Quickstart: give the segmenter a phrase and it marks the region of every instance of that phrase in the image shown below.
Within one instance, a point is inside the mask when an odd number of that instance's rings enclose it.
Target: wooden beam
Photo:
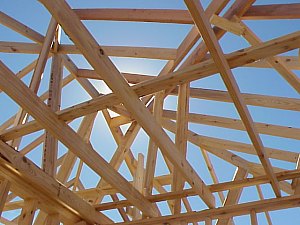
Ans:
[[[49,89],[49,95],[47,104],[53,112],[59,111],[61,102],[62,79],[63,73],[62,60],[60,55],[56,53],[52,58],[52,63],[50,76]],[[58,142],[56,138],[46,131],[45,142],[44,140],[43,163],[43,170],[51,176],[55,176],[56,172],[56,165],[58,146]]]
[[[191,24],[193,23],[191,18],[189,14],[186,10],[173,10],[151,9],[121,9],[96,8],[92,9],[74,9],[75,12],[81,20],[99,20],[122,21],[146,22],[168,23]]]
[[[240,93],[239,88],[231,71],[227,60],[225,57],[216,37],[207,19],[204,14],[204,11],[200,3],[195,0],[185,0],[185,2],[197,27],[203,38],[213,58],[231,97],[240,116],[256,151],[259,158],[266,172],[270,179],[270,181],[276,196],[281,196],[279,185],[278,181],[274,175],[273,169],[271,164],[265,153],[264,147],[260,138],[253,124],[253,121],[246,105]]]
[[[98,49],[102,48],[108,56],[122,57],[145,58],[167,60],[171,60],[175,59],[177,53],[176,49],[168,48],[143,47],[126,46],[99,46]],[[35,54],[39,54],[41,50],[41,45],[36,43],[16,42],[0,41],[0,52],[9,53],[14,53]],[[59,46],[58,53],[61,54],[81,54],[80,50],[74,45],[69,45],[63,44]],[[48,52],[52,55],[55,49],[52,49]]]
[[[293,70],[300,70],[300,64],[299,57],[295,56],[277,56],[276,58],[288,68],[288,69]],[[244,65],[244,67],[248,67],[263,68],[272,68],[272,66],[268,63],[266,59],[263,59],[256,62]]]
[[[270,211],[295,207],[299,206],[300,195],[293,195],[293,196],[274,198],[266,200],[261,200],[248,203],[244,203],[230,206],[223,207],[215,209],[211,209],[203,210],[199,212],[183,213],[179,215],[162,216],[162,217],[146,219],[128,222],[129,223],[116,223],[119,225],[131,225],[140,224],[147,225],[158,224],[162,225],[168,223],[180,221],[190,222],[197,221],[204,221],[208,217],[212,219],[217,219],[243,215],[249,214],[251,210],[255,210],[256,214],[257,213],[263,212],[267,210]]]
[[[252,210],[250,211],[251,225],[258,225],[257,216],[255,210]]]
[[[175,143],[179,151],[181,151],[186,158],[187,148],[187,134],[188,126],[189,104],[189,94],[190,84],[186,83],[179,86],[178,103],[176,118],[176,126]],[[178,191],[183,189],[185,181],[175,169],[173,172],[172,191]],[[181,213],[181,200],[177,198],[174,202],[173,214],[176,214]]]
[[[53,178],[44,172],[28,159],[0,140],[0,150],[1,154],[0,161],[0,173],[13,184],[12,187],[14,192],[24,198],[34,195],[40,203],[40,207],[53,213],[54,212],[58,213],[65,218],[75,217],[75,215],[80,217],[91,223],[97,223],[101,222],[108,223],[112,222],[107,217],[95,211],[91,206],[69,190],[59,183]]]
[[[18,225],[31,225],[33,221],[36,209],[37,209],[37,200],[33,199],[26,199],[25,198],[23,207],[21,213],[21,214],[18,220]]]
[[[210,23],[211,23],[216,26],[222,29],[237,35],[240,36],[244,34],[245,30],[245,28],[241,25],[237,23],[230,21],[222,17],[215,15],[213,15],[210,19]]]
[[[44,37],[39,33],[26,26],[18,21],[2,12],[0,12],[0,23],[23,35],[28,38],[36,42],[41,43],[44,41]]]
[[[2,213],[2,212],[4,208],[5,203],[10,189],[10,182],[6,179],[0,177],[0,218]]]
[[[71,37],[73,41],[85,57],[98,73],[102,76],[106,83],[121,100],[126,108],[141,125],[148,134],[150,136],[154,139],[161,150],[179,170],[183,174],[190,184],[198,190],[200,196],[209,207],[215,207],[214,196],[210,193],[205,184],[186,160],[179,154],[174,154],[175,145],[161,127],[157,123],[149,111],[130,87],[114,65],[101,49],[99,51],[95,48],[98,44],[70,7],[65,1],[50,1],[40,0],[57,20],[61,25],[66,33]],[[155,208],[145,202],[141,205],[136,205],[146,214],[152,210],[153,210],[150,215],[157,215]],[[60,13],[62,11],[65,13]]]
[[[256,176],[252,178],[248,178],[240,180],[236,180],[232,181],[209,185],[210,190],[213,192],[217,192],[229,190],[233,190],[244,187],[248,187],[256,185],[268,183],[269,181],[266,175],[262,175],[260,176]],[[187,189],[177,192],[169,192],[161,194],[158,194],[146,197],[149,201],[153,202],[157,202],[170,200],[178,198],[182,198],[190,196],[195,196],[196,194],[193,189]],[[113,209],[117,207],[124,207],[132,205],[128,200],[121,200],[123,201],[98,204],[94,205],[96,209],[100,211],[105,210]],[[291,179],[298,177],[300,177],[299,171],[295,170],[285,171],[276,173],[277,179],[280,181]],[[171,182],[171,176],[166,183],[165,185],[169,185]],[[113,193],[117,192],[109,191],[107,186],[106,190],[108,195],[108,192]],[[81,192],[76,192],[81,195],[88,190]],[[98,194],[96,190],[90,190],[90,192],[94,192]]]
[[[299,14],[300,9],[300,5],[299,3],[295,3],[293,4],[281,4],[261,5],[255,5],[249,8],[249,9],[242,17],[243,20],[261,20],[280,19],[299,19],[300,17],[300,12]]]

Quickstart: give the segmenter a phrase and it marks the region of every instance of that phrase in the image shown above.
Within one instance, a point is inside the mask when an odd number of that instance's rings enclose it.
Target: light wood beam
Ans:
[[[93,9],[74,9],[75,12],[81,20],[99,20],[122,21],[146,22],[170,23],[192,24],[192,20],[189,14],[186,10],[173,10],[151,9],[116,9],[98,8]]]
[[[256,176],[252,178],[247,178],[245,179],[226,182],[215,184],[209,185],[210,190],[213,192],[218,192],[228,190],[234,190],[238,188],[254,186],[255,185],[264,184],[269,182],[266,175],[262,175],[260,176]],[[195,196],[196,194],[193,189],[187,189],[177,192],[169,192],[146,197],[149,201],[153,202],[157,202],[170,200],[178,198],[182,198],[190,196]],[[98,204],[94,205],[96,209],[100,211],[105,210],[113,209],[117,207],[124,207],[132,205],[128,200],[122,200],[118,202],[114,202]],[[285,171],[276,173],[278,180],[281,181],[295,178],[300,176],[299,172],[296,170]],[[91,190],[86,190],[82,192],[76,192],[80,195],[84,196],[84,192],[89,192],[90,194],[98,192],[95,188]],[[116,193],[116,190],[109,189],[107,186],[105,189],[107,195],[108,194]],[[171,176],[167,180],[163,185],[169,185],[171,182]],[[157,181],[157,176],[154,181]]]
[[[97,223],[101,221],[105,223],[111,223],[111,220],[102,214],[100,214],[94,210],[91,206],[47,174],[39,168],[28,159],[0,140],[0,149],[1,153],[0,162],[0,173],[12,183],[12,191],[23,198],[27,198],[30,196],[35,196],[39,202],[39,207],[46,210],[50,213],[58,213],[66,219],[76,218],[80,217],[92,223]]]
[[[300,5],[299,3],[296,3],[292,4],[280,4],[260,5],[255,5],[249,8],[245,14],[242,17],[243,20],[260,20],[281,19],[299,19],[300,17]]]
[[[173,154],[175,146],[168,136],[156,122],[149,111],[130,87],[110,60],[105,54],[103,50],[98,51],[95,47],[98,46],[96,41],[87,30],[66,2],[62,1],[52,1],[50,2],[42,0],[41,1],[59,22],[89,62],[99,74],[101,74],[107,84],[122,101],[124,105],[132,115],[141,125],[148,134],[150,136],[154,139],[161,150],[181,172],[192,186],[199,190],[200,197],[205,201],[208,206],[213,207],[215,204],[213,195],[208,190],[205,184],[186,160],[179,154]],[[154,216],[158,213],[147,203],[143,205],[136,205],[145,213],[152,208]],[[63,14],[59,13],[63,10]]]
[[[255,94],[242,93],[242,97],[244,98],[246,104],[249,105],[264,107],[279,109],[296,111],[300,111],[300,100],[297,98],[288,98],[276,96],[271,96]],[[190,90],[190,94],[192,98],[202,99],[223,102],[232,102],[232,99],[230,97],[229,93],[226,91],[213,90],[209,89],[195,88],[191,88]],[[177,95],[178,91],[179,90],[175,90],[171,93],[173,95]]]
[[[25,199],[24,201],[24,205],[22,209],[21,214],[18,220],[18,225],[31,225],[33,221],[35,212],[37,208],[37,200],[33,199]]]
[[[144,157],[140,152],[138,155],[137,166],[137,168],[135,174],[133,182],[133,186],[140,192],[143,194],[143,188],[144,166]],[[142,218],[142,214],[141,213],[137,208],[133,208],[133,220],[137,220]]]
[[[167,60],[171,60],[175,59],[177,53],[176,49],[169,48],[147,47],[125,46],[99,46],[98,49],[102,48],[108,56],[122,57],[145,58]],[[39,54],[41,50],[41,45],[37,43],[17,42],[0,41],[0,52],[9,53],[37,54]],[[81,54],[80,50],[74,45],[61,44],[58,50],[58,54]],[[49,52],[50,55],[53,55],[55,49],[51,49]]]
[[[257,216],[255,210],[252,210],[250,211],[251,225],[258,225]]]
[[[4,206],[6,202],[7,197],[10,189],[10,183],[9,181],[5,179],[0,177],[0,218],[2,213],[2,212],[4,208]]]
[[[161,216],[163,217],[139,220],[126,223],[116,223],[119,225],[131,225],[140,224],[147,225],[158,224],[162,225],[167,223],[181,221],[190,222],[197,221],[204,221],[208,217],[213,219],[217,219],[229,217],[249,214],[251,210],[255,210],[256,214],[262,212],[266,210],[270,211],[287,208],[298,207],[299,205],[300,195],[293,195],[293,196],[274,198],[266,200],[261,200],[252,202],[223,207],[215,209],[211,209],[203,210],[199,212],[183,213],[179,215]]]
[[[90,167],[97,173],[119,189],[120,189],[121,193],[131,201],[135,202],[135,205],[147,215],[156,215],[156,213],[149,202],[136,190],[118,173],[94,150],[91,145],[86,143],[69,127],[62,121],[59,120],[54,112],[53,112],[37,97],[20,81],[1,61],[0,68],[0,87],[29,113],[54,136],[61,141],[64,145],[70,149]]]
[[[0,12],[0,23],[23,35],[24,36],[38,43],[42,43],[44,41],[44,37],[39,33],[35,31],[23,24],[11,17],[2,12]]]
[[[48,102],[47,104],[54,113],[60,109],[61,96],[63,69],[61,56],[57,54],[53,54],[55,55],[52,58],[52,63],[50,76],[49,89],[49,93]],[[45,142],[44,140],[43,163],[43,170],[47,173],[52,176],[55,176],[56,172],[56,168],[55,164],[57,159],[58,143],[57,139],[49,133],[46,130]]]
[[[300,64],[299,57],[295,56],[277,56],[276,58],[281,62],[290,70],[300,70]],[[267,59],[265,59],[252,63],[244,65],[244,67],[248,67],[263,68],[272,68],[272,66],[265,60]]]
[[[200,3],[195,0],[184,0],[198,29],[202,36],[213,58],[231,97],[242,120],[259,158],[269,178],[275,194],[279,198],[281,195],[278,181],[274,175],[273,169],[271,164],[265,153],[264,147],[260,138],[253,124],[253,121],[246,105],[240,93],[239,88],[231,71],[226,58],[225,57],[216,37],[212,30],[208,21],[204,14],[204,11]]]
[[[186,157],[187,149],[187,132],[188,126],[189,104],[189,91],[190,85],[191,84],[187,83],[179,86],[178,103],[176,118],[176,126],[175,143],[177,147],[177,149],[183,153],[184,157]],[[184,185],[185,181],[175,169],[173,172],[172,191],[177,191],[182,190]],[[174,202],[173,214],[177,214],[181,212],[181,200],[177,198]]]

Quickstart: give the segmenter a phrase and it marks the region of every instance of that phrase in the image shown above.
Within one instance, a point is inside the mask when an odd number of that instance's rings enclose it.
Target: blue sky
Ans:
[[[100,44],[104,45],[160,47],[177,48],[192,27],[188,25],[142,23],[83,21]],[[294,98],[299,98],[299,94],[275,71],[271,69],[239,68],[232,70],[242,92]],[[30,0],[2,0],[0,4],[2,11],[44,35],[50,20],[50,15],[47,11],[38,1]],[[89,8],[93,7],[106,8],[149,8],[186,9],[183,1],[175,0],[154,0],[150,1],[132,0],[89,0],[83,1],[74,0],[68,1],[72,8]],[[277,21],[244,21],[248,26],[264,41],[299,30],[299,20],[291,20]],[[295,127],[300,128],[300,118],[298,112],[250,106],[249,109],[254,121]],[[163,60],[155,60],[112,57],[111,59],[121,72],[141,73],[156,76],[167,62]],[[116,149],[116,145],[101,113],[99,112],[92,134],[91,142],[94,147],[105,159],[109,160]],[[196,99],[191,99],[190,111],[196,113],[228,117],[233,118],[239,118],[233,104],[216,102]],[[248,136],[245,132],[194,124],[188,124],[191,130],[202,135],[250,143]],[[76,82],[73,82],[63,89],[62,100],[62,109],[87,100],[90,98]],[[299,153],[300,141],[285,138],[280,138],[267,135],[260,135],[265,146],[292,151]],[[32,61],[37,58],[37,55],[27,55],[0,53],[0,58],[12,71],[17,72]],[[208,184],[212,182],[198,147],[189,143],[188,158],[195,169]],[[227,53],[249,46],[243,38],[227,33],[220,41],[223,51]],[[0,124],[18,111],[18,106],[3,93],[0,93]],[[287,217],[295,224],[300,222],[298,208],[271,213],[273,225],[286,224]],[[214,156],[210,155],[221,181],[231,180],[235,170],[233,166]],[[222,90],[226,89],[220,77],[219,74],[191,83],[192,87]],[[133,154],[137,157],[138,153],[142,152],[146,158],[148,138],[142,129],[132,147]],[[1,41],[32,42],[28,39],[1,25],[0,26]],[[99,178],[85,166],[81,177],[87,188],[95,186]],[[255,188],[244,188],[240,202],[258,199]],[[51,59],[47,64],[39,92],[40,95],[48,88],[49,72],[51,63]],[[71,57],[79,68],[91,68],[84,58],[78,55],[72,55]],[[40,165],[42,145],[27,156]],[[166,99],[164,108],[176,110],[177,104],[177,98],[171,96]],[[168,172],[159,153],[156,175],[162,175]],[[197,196],[190,199],[194,210],[200,210],[204,205]],[[20,148],[25,146],[42,132],[38,132],[24,137]],[[299,0],[289,1],[276,1],[260,0],[255,4],[288,3],[299,3]],[[293,169],[295,165],[272,160],[274,165],[289,169]],[[103,82],[92,81],[100,92],[108,92],[107,88]],[[275,197],[269,185],[262,185],[266,197]],[[120,171],[126,178],[131,179],[127,167],[123,164]],[[241,224],[248,224],[248,216],[234,218]],[[257,161],[257,157],[236,153],[247,159]],[[75,130],[79,125],[81,119],[76,119],[71,125]],[[169,213],[165,203],[160,203],[164,215]],[[62,37],[62,43],[72,43],[63,32]],[[264,216],[259,215],[259,224],[267,224]],[[22,80],[28,84],[31,73]],[[65,152],[64,146],[60,144],[60,155]],[[298,51],[292,51],[286,55],[297,55]],[[206,8],[209,1],[201,1]],[[117,213],[112,213],[113,216],[119,219]],[[170,137],[174,139],[174,135],[169,133]],[[69,74],[65,69],[64,76]],[[294,71],[298,76],[300,71]],[[126,125],[122,129],[126,131]]]

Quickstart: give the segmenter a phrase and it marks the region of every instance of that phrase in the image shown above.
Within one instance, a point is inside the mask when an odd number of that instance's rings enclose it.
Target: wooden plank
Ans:
[[[213,195],[208,190],[205,184],[186,160],[179,154],[174,154],[174,150],[175,146],[168,136],[156,122],[149,111],[130,87],[114,65],[106,55],[103,50],[98,51],[95,47],[98,46],[96,41],[80,21],[76,15],[65,1],[45,1],[41,1],[59,22],[67,34],[71,37],[73,41],[96,71],[101,74],[106,83],[114,93],[122,99],[123,104],[132,115],[141,125],[148,134],[150,136],[154,139],[161,150],[181,172],[192,186],[199,190],[199,194],[209,207],[214,207],[215,204]],[[143,203],[145,204],[137,205],[140,209],[144,208],[143,213],[148,214],[145,212],[153,210],[151,214],[156,215],[157,213],[154,207],[145,202]],[[63,9],[63,14],[59,13]],[[135,201],[137,199],[131,199]]]
[[[272,166],[268,158],[265,154],[264,146],[253,124],[253,121],[249,111],[240,93],[239,88],[231,71],[228,63],[226,59],[215,35],[207,19],[204,15],[204,11],[200,3],[194,0],[185,0],[185,2],[197,27],[203,38],[214,60],[219,71],[238,112],[242,120],[250,138],[260,160],[266,172],[270,179],[270,181],[276,196],[281,196],[279,184],[274,174]]]
[[[181,83],[203,78],[211,75],[217,73],[214,61],[208,60],[206,61],[182,70],[177,71],[166,76],[160,76],[149,81],[138,84],[132,87],[138,96],[144,96],[165,89],[170,85],[176,85]],[[260,45],[232,53],[226,56],[230,67],[233,68],[267,57],[291,50],[300,47],[300,31],[292,34],[288,35],[265,42]],[[63,110],[57,114],[61,120],[71,120],[76,118],[120,103],[120,99],[113,94],[105,96],[100,96],[85,103],[78,104],[77,106]],[[268,107],[280,108],[299,111],[298,99],[292,99],[285,102],[286,98],[276,97],[271,97],[263,98],[259,95],[247,94],[246,103],[255,105],[264,106],[265,101],[269,102]],[[219,93],[222,97],[222,101],[230,102],[230,96],[225,93],[227,92],[219,91],[214,91],[206,96],[209,99],[220,99],[214,96]],[[24,126],[27,130],[23,132],[21,136],[22,136],[33,131],[33,126],[36,131],[42,128],[35,122],[31,122]],[[194,89],[191,89],[191,96],[195,96]],[[18,129],[16,133],[21,133],[22,129]],[[209,90],[205,91],[204,93],[210,93]],[[199,91],[204,89],[195,89]],[[263,99],[263,103],[259,102]]]
[[[210,19],[210,23],[211,23],[216,26],[222,29],[237,35],[240,36],[244,34],[245,30],[245,28],[241,25],[237,23],[230,21],[222,17],[215,15],[213,15]]]
[[[34,195],[41,204],[40,208],[48,210],[51,209],[52,213],[55,212],[61,214],[66,218],[75,217],[74,213],[84,219],[92,223],[96,223],[100,221],[105,221],[105,223],[110,223],[110,220],[105,216],[95,211],[91,206],[69,190],[59,183],[56,180],[45,173],[28,159],[0,140],[0,149],[1,153],[0,162],[1,174],[6,177],[9,181],[13,183],[12,187],[18,195],[24,198]]]
[[[191,113],[189,113],[188,116],[189,122],[193,123],[202,124],[219,127],[234,129],[241,130],[245,131],[245,128],[241,120],[237,119],[223,117],[207,115]],[[291,138],[298,140],[299,140],[300,136],[300,129],[289,126],[282,126],[264,123],[261,123],[255,122],[254,125],[259,133],[271,135],[280,137]],[[174,111],[168,110],[164,110],[163,115],[164,118],[168,118],[174,120],[176,120],[176,112]]]
[[[296,3],[292,4],[280,4],[260,5],[255,5],[249,8],[249,9],[242,17],[243,20],[260,20],[281,19],[299,19],[300,17],[300,5],[299,3]]]
[[[228,190],[234,190],[238,188],[247,187],[267,183],[269,182],[266,174],[261,176],[256,176],[253,178],[247,178],[245,179],[226,182],[215,184],[209,185],[210,190],[213,192],[218,192]],[[186,189],[178,192],[169,192],[161,194],[158,194],[146,197],[149,201],[154,202],[166,201],[168,200],[197,195],[193,189]],[[122,200],[122,201],[106,203],[98,204],[94,205],[96,209],[100,211],[105,210],[113,209],[117,207],[124,207],[132,205],[128,200]],[[300,177],[299,171],[295,170],[290,170],[276,173],[278,180],[281,181],[295,178],[296,177]],[[79,195],[83,195],[84,193],[89,191],[90,193],[94,192],[98,195],[97,189],[87,190],[83,192],[77,192]],[[169,185],[171,182],[171,176],[169,180],[163,185]],[[116,190],[111,190],[110,193],[116,193]],[[109,192],[108,186],[105,191]],[[156,176],[155,180],[158,178]]]
[[[0,178],[0,218],[2,213],[2,212],[4,208],[5,203],[9,192],[10,186],[10,182],[7,180],[3,178]]]
[[[299,58],[296,56],[277,56],[276,58],[289,69],[292,70],[300,70],[300,65]],[[244,65],[244,67],[248,67],[263,68],[272,68],[272,66],[265,60],[267,59],[265,59],[252,63]]]
[[[186,157],[187,149],[187,132],[188,126],[189,104],[189,92],[190,84],[186,83],[179,86],[178,103],[176,118],[176,126],[175,143],[177,147],[177,149],[183,153],[184,157]],[[178,191],[183,189],[185,181],[175,169],[173,172],[172,191]],[[177,198],[174,202],[173,214],[176,214],[181,213],[181,200]]]
[[[141,74],[126,73],[122,73],[122,74],[126,80],[130,83],[134,84],[154,78],[154,76],[147,75]],[[82,78],[97,79],[101,79],[102,81],[101,75],[97,74],[94,70],[84,69],[79,69],[77,73],[77,76]]]
[[[41,43],[44,41],[44,37],[39,33],[26,26],[18,21],[2,12],[0,12],[0,23],[23,35],[28,38],[36,42]]]
[[[249,105],[264,107],[279,109],[296,111],[300,111],[300,100],[297,98],[288,98],[277,96],[271,96],[255,94],[242,93],[242,97],[244,98],[246,104]],[[232,99],[230,97],[229,93],[226,91],[213,90],[209,89],[195,88],[191,88],[190,93],[191,97],[193,98],[209,100],[215,101],[226,102],[232,102]],[[178,90],[174,90],[171,94],[173,95],[178,93]]]
[[[135,203],[135,205],[148,215],[156,215],[155,211],[149,202],[136,190],[117,172],[93,149],[92,146],[84,142],[77,133],[76,133],[62,121],[59,120],[54,112],[53,112],[33,93],[1,62],[0,67],[0,82],[0,86],[4,91],[24,108],[28,112],[55,137],[60,140],[63,144],[71,150],[97,173],[120,190],[123,195]],[[8,81],[11,85],[6,85]]]
[[[49,95],[47,104],[53,112],[59,111],[61,102],[62,79],[63,73],[62,60],[60,55],[55,54],[52,58],[52,63],[50,76],[49,89]],[[50,134],[46,130],[45,142],[44,140],[43,159],[43,170],[51,176],[55,176],[56,172],[56,168],[55,164],[57,159],[58,143],[57,139]]]
[[[18,225],[31,225],[33,221],[35,212],[37,208],[37,200],[33,199],[25,199],[24,201],[24,205],[22,209],[21,214],[18,220]]]
[[[170,23],[192,24],[192,20],[189,14],[186,10],[173,10],[151,9],[121,9],[95,8],[93,9],[74,9],[75,12],[81,20],[99,20],[122,21],[146,22]]]
[[[133,182],[133,186],[140,192],[143,194],[143,185],[144,179],[143,181],[144,173],[144,157],[140,152],[138,155],[138,163],[136,171]],[[133,208],[133,220],[137,220],[142,218],[142,214],[140,212],[137,208]]]
[[[262,212],[266,210],[270,211],[295,207],[299,206],[300,195],[293,195],[293,196],[274,198],[266,200],[261,200],[248,203],[244,203],[230,206],[222,207],[215,209],[211,209],[203,210],[199,212],[183,213],[179,215],[162,216],[162,217],[146,219],[136,221],[132,221],[127,223],[116,223],[119,225],[131,225],[140,224],[147,225],[158,224],[162,225],[168,223],[179,221],[191,222],[196,221],[203,221],[208,217],[214,219],[244,215],[249,214],[251,210],[255,210],[256,214]]]
[[[176,58],[177,53],[176,49],[169,48],[147,47],[123,46],[102,46],[102,48],[108,56],[122,57],[145,58],[167,60],[172,60]],[[0,41],[0,52],[9,53],[37,54],[39,54],[42,48],[40,44],[32,43],[20,42],[16,42]],[[74,45],[69,45],[63,44],[59,47],[58,54],[81,54],[80,50]],[[48,52],[52,55],[55,49],[52,49]],[[98,48],[100,49],[100,45]]]

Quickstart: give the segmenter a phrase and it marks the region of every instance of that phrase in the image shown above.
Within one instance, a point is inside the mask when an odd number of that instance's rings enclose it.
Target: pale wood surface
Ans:
[[[0,223],[5,225],[28,224],[69,225],[108,224],[115,223],[117,217],[121,224],[194,224],[218,224],[239,225],[233,217],[248,214],[250,224],[259,224],[261,219],[257,214],[263,212],[268,224],[273,225],[270,211],[298,206],[300,189],[298,141],[300,132],[298,121],[290,120],[284,115],[296,115],[300,110],[300,82],[297,74],[300,68],[299,53],[294,51],[300,47],[300,32],[272,34],[273,28],[256,31],[262,20],[271,20],[272,24],[286,23],[294,27],[299,17],[299,3],[287,4],[283,1],[274,4],[262,5],[254,4],[255,0],[211,0],[205,11],[201,5],[203,1],[185,0],[186,7],[181,9],[169,8],[106,8],[84,7],[73,10],[65,0],[39,0],[49,14],[43,30],[36,31],[22,22],[22,11],[15,19],[12,13],[5,8],[0,14],[0,23],[5,27],[3,37],[0,41],[0,51],[4,58],[0,65],[0,97],[10,102],[3,104],[5,120],[1,116],[0,135],[0,211],[6,218],[0,218]],[[103,45],[98,42],[107,31],[90,29],[90,24],[130,24],[130,22],[140,22],[138,26],[153,26],[145,23],[164,23],[158,26],[173,27],[181,31],[185,28],[186,36],[169,36],[165,46],[152,39],[150,45],[115,43]],[[112,57],[144,58],[143,62],[149,59],[162,63],[161,69],[150,73],[138,72],[142,65],[131,65],[138,70],[119,71],[119,60]],[[240,67],[245,72],[249,66],[262,75],[256,82],[257,76],[245,73],[245,78],[258,83],[258,92],[254,87],[242,93],[244,86],[236,82],[231,70]],[[207,80],[217,78],[219,72],[228,91],[202,88]],[[269,86],[263,91],[259,88],[269,84],[263,79],[271,73],[288,89],[280,90]],[[222,48],[227,47],[227,39],[240,41],[246,48],[224,54]],[[260,200],[255,202],[255,196],[249,195],[249,203],[238,204],[241,193],[248,194],[248,187],[254,187]],[[270,147],[267,141],[264,147],[265,135],[271,136],[284,146]],[[267,186],[271,184],[277,198],[263,199],[270,193],[259,185]],[[261,115],[264,119],[257,120],[256,110],[271,113],[275,120],[269,121],[268,115]],[[17,59],[34,56],[26,63],[21,60],[12,66],[5,58]],[[228,173],[235,174],[224,179],[225,175],[217,163],[228,164]],[[78,93],[87,96],[68,96],[70,86],[79,88]],[[236,115],[223,111],[223,105],[238,111]],[[200,197],[205,206],[199,210],[194,200]],[[87,171],[92,175],[94,186],[89,184],[85,175]],[[101,86],[110,89],[111,93],[103,95]],[[64,105],[71,97],[73,102],[60,110],[60,104]],[[210,104],[220,108],[215,113],[211,112]],[[248,143],[238,135],[250,135]],[[6,28],[16,32],[7,37]],[[243,23],[243,20],[256,20],[255,23]],[[172,44],[174,37],[178,39],[177,46]],[[11,104],[16,104],[15,110],[8,108]],[[162,165],[167,169],[163,172],[158,170]],[[122,39],[125,34],[119,33],[117,38]],[[51,60],[52,66],[49,73],[48,65]],[[108,141],[113,144],[109,147],[104,144]],[[77,57],[87,61],[82,64]],[[35,28],[42,21],[36,20]],[[260,32],[268,33],[267,39]],[[282,191],[288,197],[280,197]],[[170,214],[162,217],[168,209]],[[110,210],[104,215],[101,211]]]

